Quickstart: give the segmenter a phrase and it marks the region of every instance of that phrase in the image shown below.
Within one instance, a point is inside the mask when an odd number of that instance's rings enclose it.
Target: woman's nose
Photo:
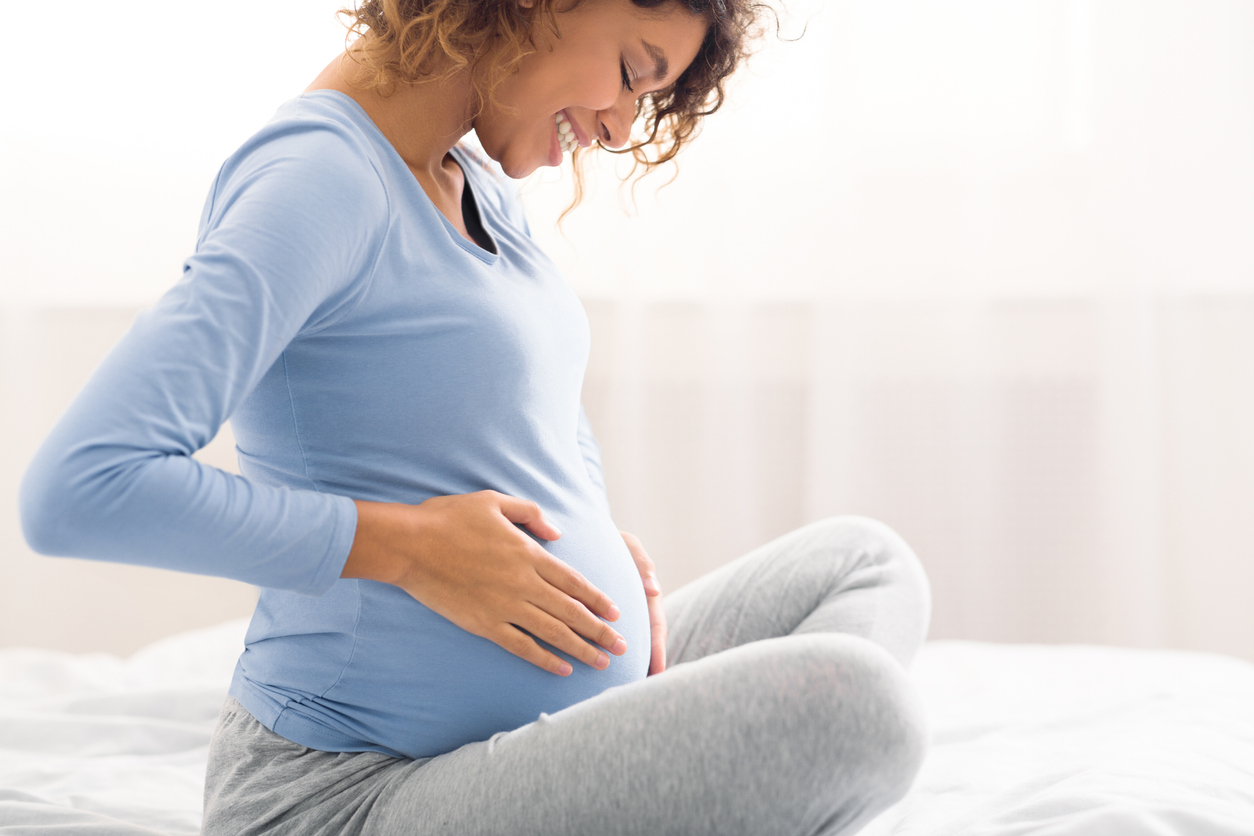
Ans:
[[[625,92],[613,105],[598,112],[598,128],[600,132],[599,138],[602,144],[610,148],[621,148],[629,142],[631,129],[636,113],[636,97]]]

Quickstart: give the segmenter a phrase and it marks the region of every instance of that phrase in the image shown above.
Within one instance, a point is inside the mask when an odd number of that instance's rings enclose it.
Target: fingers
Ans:
[[[535,590],[532,604],[570,629],[615,655],[622,655],[626,650],[626,644],[621,634],[591,613],[584,604],[549,585]],[[548,636],[540,636],[547,641]]]
[[[662,603],[662,592],[656,576],[656,567],[645,551],[638,538],[629,532],[619,531],[639,570],[646,595],[650,619],[651,649],[650,664],[648,674],[653,675],[663,672],[666,667],[667,624]]]
[[[505,625],[498,633],[486,637],[509,652],[542,669],[559,676],[568,676],[574,671],[570,664],[554,654],[542,648],[528,635],[513,625]]]
[[[603,670],[610,665],[609,655],[600,648],[589,644],[567,625],[538,607],[532,606],[529,613],[525,616],[525,623],[519,624],[536,638],[597,670]],[[625,643],[620,637],[617,641],[625,652]]]
[[[639,540],[635,535],[628,532],[620,531],[620,534],[623,538],[636,564],[642,579],[642,584],[648,597],[652,598],[661,596],[662,592],[656,576],[656,566],[648,556]]]
[[[534,639],[539,639],[597,670],[603,670],[609,666],[610,660],[606,653],[584,641],[566,625],[537,607],[531,606],[529,611],[520,618],[518,625],[505,625],[499,634],[488,637],[509,652],[542,669],[560,676],[569,676],[573,671],[572,665],[538,644]],[[621,644],[625,652],[625,641]]]
[[[545,519],[541,510],[537,503],[494,492],[488,492],[495,494],[495,498],[502,514],[511,522],[523,525],[532,533],[539,538],[550,541],[560,539],[561,533]]]
[[[544,552],[544,556],[535,567],[543,580],[583,605],[589,612],[609,621],[616,621],[621,615],[620,611],[609,597],[594,586],[572,567]]]
[[[666,667],[666,656],[667,626],[661,596],[647,599],[650,619],[651,647],[651,654],[648,675],[653,675],[663,672]]]
[[[575,570],[518,530],[519,525],[539,539],[554,540],[562,536],[534,502],[487,490],[473,494],[431,498],[416,508],[426,508],[424,532],[428,532],[431,547],[417,551],[416,570],[406,575],[402,587],[421,602],[468,631],[494,642],[517,657],[559,676],[571,675],[574,660],[601,671],[610,665],[610,655],[622,655],[628,650],[624,638],[605,621],[615,621],[622,615],[611,599]]]

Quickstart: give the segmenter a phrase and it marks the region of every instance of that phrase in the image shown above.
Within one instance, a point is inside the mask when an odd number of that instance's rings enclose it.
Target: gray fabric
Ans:
[[[926,736],[921,708],[903,670],[924,638],[930,607],[927,580],[913,553],[893,531],[867,519],[844,517],[815,523],[786,535],[667,596],[670,668],[660,676],[625,685],[516,729],[427,760],[398,759],[375,753],[328,753],[299,746],[267,730],[233,699],[227,701],[211,746],[205,794],[204,836],[247,836],[251,834],[440,834],[517,836],[711,834],[851,835],[905,793],[923,758]]]

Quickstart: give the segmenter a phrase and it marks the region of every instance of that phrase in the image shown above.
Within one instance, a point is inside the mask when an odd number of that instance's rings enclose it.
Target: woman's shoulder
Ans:
[[[278,208],[307,209],[313,205],[337,206],[358,217],[385,219],[389,200],[378,148],[362,120],[369,120],[346,105],[358,106],[347,97],[333,91],[312,91],[280,105],[274,116],[224,161],[214,181],[202,217],[201,236],[224,211],[241,199],[264,197]]]
[[[281,105],[269,121],[240,146],[224,163],[218,179],[222,182],[250,180],[253,176],[272,171],[296,172],[307,178],[332,181],[340,188],[353,186],[372,191],[382,185],[380,154],[377,141],[370,132],[374,125],[355,102],[337,91],[317,90],[305,93]]]
[[[337,163],[369,163],[375,168],[379,163],[379,146],[372,132],[379,133],[358,103],[336,90],[310,90],[280,105],[273,116],[232,155],[237,158],[266,153],[293,160],[312,159],[330,159]]]

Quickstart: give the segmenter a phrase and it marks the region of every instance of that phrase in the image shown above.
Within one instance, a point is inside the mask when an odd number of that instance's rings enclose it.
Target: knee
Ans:
[[[801,702],[800,711],[814,719],[808,726],[832,759],[832,768],[841,781],[862,783],[862,796],[882,809],[902,798],[913,782],[925,756],[930,734],[922,702],[903,668],[887,651],[872,641],[849,635],[820,634],[790,638],[793,652],[791,661],[798,678],[795,694]]]
[[[930,741],[930,730],[922,700],[903,667],[879,644],[855,639],[856,651],[846,653],[846,664],[850,667],[866,700],[861,719],[863,754],[873,780],[873,791],[879,793],[884,807],[894,803],[906,794],[920,769]]]
[[[686,710],[694,721],[692,749],[700,749],[707,740],[723,740],[728,748],[719,790],[769,812],[774,819],[793,822],[793,832],[852,832],[904,796],[922,764],[929,736],[923,708],[903,669],[886,650],[870,640],[846,634],[814,633],[754,641],[677,668],[667,675],[675,688],[690,680]]]
[[[930,599],[926,575],[914,551],[896,531],[884,523],[871,518],[853,515],[831,516],[806,526],[802,529],[828,548],[823,550],[832,553],[856,554],[866,563],[878,566],[892,567],[903,575],[902,581],[920,586]]]
[[[848,575],[860,586],[870,583],[890,588],[903,633],[893,642],[903,646],[891,648],[903,665],[907,665],[926,636],[931,614],[931,592],[929,580],[921,562],[913,550],[899,534],[886,524],[870,518],[850,515],[828,517],[805,528],[823,546],[813,550],[823,560],[842,564],[851,559],[859,565]]]

